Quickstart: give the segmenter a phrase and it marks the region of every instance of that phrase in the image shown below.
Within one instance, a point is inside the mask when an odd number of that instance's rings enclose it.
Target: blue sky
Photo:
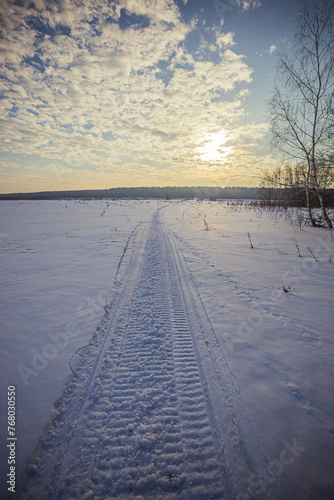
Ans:
[[[105,188],[120,186],[209,185],[258,185],[263,169],[274,165],[277,159],[269,147],[270,134],[266,111],[266,102],[272,90],[278,51],[284,51],[293,37],[300,1],[260,0],[120,0],[116,2],[108,0],[0,0],[0,97],[0,168],[1,192]]]

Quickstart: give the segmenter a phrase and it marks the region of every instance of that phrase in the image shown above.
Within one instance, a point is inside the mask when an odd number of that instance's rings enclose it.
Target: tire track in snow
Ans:
[[[149,224],[142,226],[134,236],[133,250],[121,279],[117,284],[114,299],[88,347],[76,372],[60,399],[35,452],[28,462],[20,484],[21,498],[140,499],[232,499],[247,491],[247,480],[265,461],[251,426],[236,382],[231,374],[199,297],[191,285],[191,281],[172,233],[166,229],[157,210]],[[246,445],[239,427],[240,423],[250,442]],[[271,498],[268,491],[264,498]]]
[[[137,226],[133,233],[133,242],[127,242],[126,247],[131,247],[130,257],[126,258],[123,253],[119,263],[124,264],[125,270],[121,274],[119,265],[114,280],[114,287],[110,301],[110,305],[106,307],[104,316],[93,337],[86,349],[74,375],[67,385],[61,396],[54,406],[53,411],[33,454],[28,461],[18,483],[18,491],[21,498],[33,499],[38,498],[52,498],[51,488],[55,489],[55,485],[69,455],[69,447],[74,446],[77,431],[80,427],[80,416],[84,415],[85,405],[94,392],[94,386],[97,382],[94,376],[103,358],[103,351],[107,346],[115,345],[114,357],[119,356],[119,351],[124,333],[124,325],[141,267],[148,231],[148,223]],[[115,325],[119,326],[117,333]]]
[[[266,489],[259,494],[251,478],[260,476],[262,470],[269,470],[274,478],[276,475],[269,463],[263,451],[242,398],[241,391],[237,380],[230,370],[206,311],[173,232],[164,225],[166,240],[176,271],[176,276],[183,299],[184,308],[187,314],[190,334],[193,339],[193,343],[203,384],[213,431],[220,460],[225,470],[224,474],[227,487],[227,498],[240,500],[261,499],[276,499],[274,484],[265,485]]]

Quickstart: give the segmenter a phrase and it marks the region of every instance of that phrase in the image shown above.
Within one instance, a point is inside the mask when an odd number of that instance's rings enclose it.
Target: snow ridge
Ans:
[[[184,259],[176,238],[171,230],[164,227],[166,234],[166,241],[169,247],[175,267],[177,280],[180,285],[184,306],[188,318],[189,332],[193,339],[193,343],[207,401],[208,410],[220,460],[224,465],[226,482],[228,493],[228,498],[240,498],[255,499],[260,498],[266,499],[275,498],[274,487],[268,484],[262,494],[250,488],[250,478],[261,470],[269,470],[275,477],[275,473],[271,468],[261,446],[243,401],[239,385],[228,365],[206,311]]]
[[[164,224],[161,210],[157,210],[151,220],[137,228],[128,242],[119,267],[112,299],[74,375],[57,404],[34,453],[28,461],[19,483],[20,498],[105,499],[234,499],[248,491],[250,498],[273,498],[268,490],[261,496],[248,490],[249,475],[267,465],[243,403],[237,382],[230,371],[172,232]]]

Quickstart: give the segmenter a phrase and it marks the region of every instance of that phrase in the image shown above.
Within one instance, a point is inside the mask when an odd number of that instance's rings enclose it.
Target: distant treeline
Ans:
[[[306,191],[305,189],[286,187],[288,188],[273,188],[267,187],[267,188],[258,188],[258,195],[259,203],[263,206],[280,206],[285,208],[290,207],[307,207],[307,202]],[[334,208],[334,189],[321,190],[325,206],[328,208]],[[310,208],[319,208],[320,206],[319,199],[314,189],[309,189],[309,204]]]
[[[52,191],[29,193],[0,194],[0,200],[42,200],[65,199],[118,199],[122,198],[134,199],[139,198],[144,199],[148,199],[152,198],[157,199],[207,199],[211,200],[224,199],[258,199],[258,188],[236,187],[227,187],[223,188],[219,187],[133,187],[127,188],[123,188],[114,188],[99,190]]]
[[[46,200],[69,199],[163,199],[167,200],[178,199],[189,199],[228,200],[232,199],[241,200],[257,200],[263,205],[298,206],[302,207],[306,205],[305,190],[286,187],[284,188],[263,187],[259,188],[237,187],[207,187],[145,187],[113,188],[102,190],[49,191],[43,192],[0,194],[0,200]],[[334,207],[334,189],[328,189],[324,194],[326,205],[330,207]],[[311,190],[311,203],[313,207],[318,207],[319,203]]]

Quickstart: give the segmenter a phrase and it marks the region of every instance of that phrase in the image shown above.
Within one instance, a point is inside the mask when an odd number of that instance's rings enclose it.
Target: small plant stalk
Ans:
[[[319,260],[315,255],[313,250],[311,249],[313,248],[308,247],[308,249],[310,253],[313,257],[316,262],[319,262]]]
[[[298,256],[301,257],[300,249],[298,244],[296,240],[294,240],[295,246],[296,244],[297,252]]]

